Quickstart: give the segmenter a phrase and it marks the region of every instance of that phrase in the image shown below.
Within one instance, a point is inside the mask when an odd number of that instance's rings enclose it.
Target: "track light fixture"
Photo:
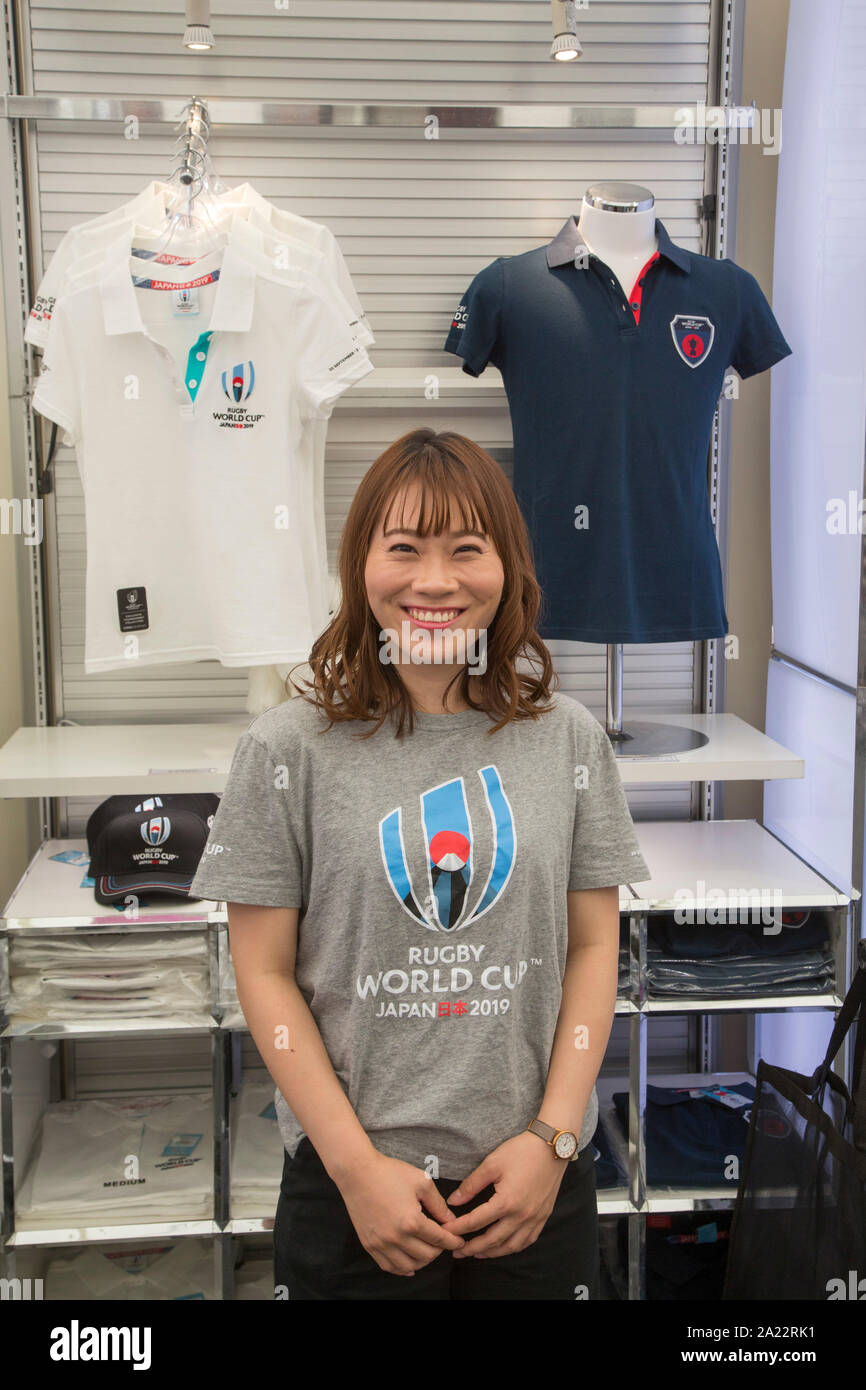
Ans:
[[[207,51],[214,47],[214,40],[210,25],[210,0],[186,0],[186,27],[183,39],[184,47],[193,52]]]
[[[582,48],[577,35],[576,0],[552,0],[553,41],[549,57],[560,62],[573,61],[581,56]]]

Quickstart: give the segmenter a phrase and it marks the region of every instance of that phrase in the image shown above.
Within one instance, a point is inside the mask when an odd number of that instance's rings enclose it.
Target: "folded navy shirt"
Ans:
[[[764,958],[782,956],[807,950],[821,950],[828,945],[828,931],[825,919],[819,916],[810,917],[800,926],[784,925],[777,931],[774,926],[768,933],[762,925],[753,926],[734,924],[680,924],[668,915],[650,919],[648,926],[648,946],[658,948],[665,956],[680,956],[693,959],[748,955]]]
[[[726,1094],[731,1099],[740,1098],[742,1102],[735,1107],[706,1095],[691,1097],[689,1089],[665,1088],[647,1084],[645,1123],[647,1184],[683,1187],[728,1186],[736,1193],[755,1092],[752,1082],[718,1087],[708,1079],[706,1089]],[[629,1097],[627,1092],[616,1092],[611,1098],[624,1133],[628,1135]],[[732,1156],[740,1161],[731,1165]]]
[[[701,994],[711,997],[753,996],[764,994],[820,993],[833,989],[835,981],[835,962],[831,951],[804,951],[762,960],[746,955],[709,959],[686,959],[682,957],[666,957],[650,948],[647,955],[647,982],[652,995]]]

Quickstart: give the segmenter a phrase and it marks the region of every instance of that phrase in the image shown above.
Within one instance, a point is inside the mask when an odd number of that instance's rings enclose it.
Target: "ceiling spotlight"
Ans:
[[[561,62],[573,61],[581,56],[582,50],[577,34],[576,7],[576,0],[552,0],[553,40],[549,57]]]
[[[210,0],[186,0],[186,27],[183,39],[183,45],[192,52],[198,52],[207,51],[214,47],[214,40],[210,25]]]

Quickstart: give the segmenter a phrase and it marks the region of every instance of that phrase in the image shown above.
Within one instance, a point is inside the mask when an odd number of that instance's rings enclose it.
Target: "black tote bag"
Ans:
[[[834,1027],[823,1062],[810,1077],[759,1060],[754,1101],[732,1223],[723,1300],[809,1300],[866,1299],[866,992],[866,939],[858,943],[858,967]],[[831,1066],[859,1012],[850,1091]]]

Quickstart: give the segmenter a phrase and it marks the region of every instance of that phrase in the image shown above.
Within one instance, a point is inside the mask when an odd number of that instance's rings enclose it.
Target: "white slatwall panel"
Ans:
[[[285,12],[268,0],[212,3],[216,48],[211,55],[189,55],[182,49],[183,1],[93,0],[89,3],[50,0],[30,6],[35,94],[137,95],[183,101],[191,96],[429,103],[692,103],[706,98],[710,0],[599,0],[578,16],[585,57],[563,67],[549,62],[550,8],[545,0],[291,0]],[[474,274],[497,255],[517,254],[552,238],[589,183],[607,177],[647,183],[674,241],[699,250],[697,211],[704,174],[701,147],[677,146],[670,135],[602,132],[441,130],[439,141],[424,140],[420,131],[220,126],[211,140],[214,162],[226,184],[251,181],[266,198],[329,225],[339,240],[378,339],[371,355],[377,368],[417,366],[419,377],[457,362],[440,349],[455,303]],[[56,497],[60,606],[57,642],[63,715],[84,723],[219,719],[245,711],[246,674],[209,661],[87,676],[83,671],[85,542],[82,495],[73,454],[59,450]],[[172,134],[168,127],[142,125],[139,141],[125,141],[118,125],[42,121],[37,131],[42,260],[47,260],[66,228],[118,205],[171,166]],[[443,407],[425,401],[420,386],[418,403],[391,410],[358,406],[350,391],[331,422],[326,482],[329,564],[334,567],[340,529],[358,480],[378,452],[401,433],[421,423],[462,430],[490,448],[508,451],[511,433],[505,402]],[[693,704],[694,648],[686,643],[625,648],[624,709],[690,710]],[[550,643],[562,687],[603,715],[604,648],[587,644]],[[636,816],[687,816],[687,786],[637,788],[628,797]],[[70,802],[68,833],[81,834],[93,802]]]

